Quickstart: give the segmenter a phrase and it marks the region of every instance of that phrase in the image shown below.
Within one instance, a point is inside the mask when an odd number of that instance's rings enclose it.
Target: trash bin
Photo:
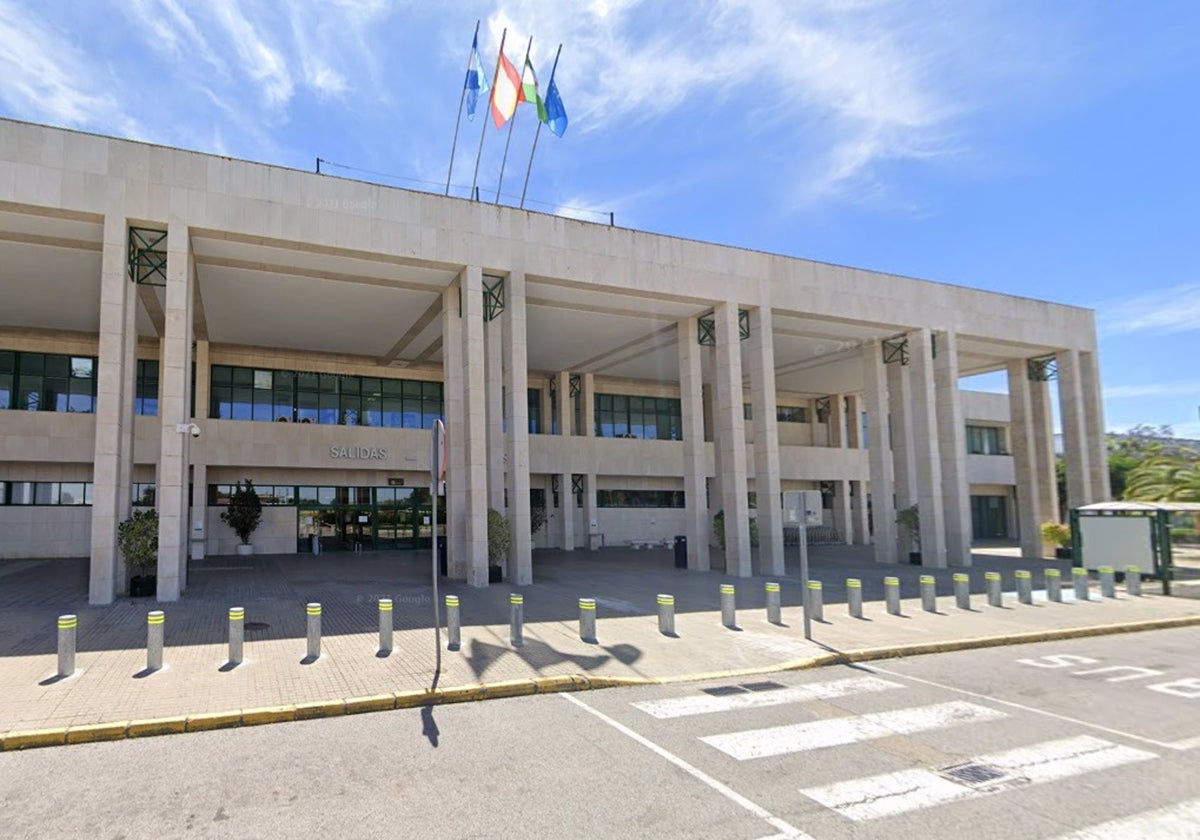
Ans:
[[[687,569],[687,537],[684,535],[676,535],[674,539],[674,562],[675,568]]]
[[[438,550],[437,550],[439,574],[444,577],[448,575],[447,544],[447,540],[443,537],[436,537]]]
[[[318,534],[313,534],[311,537],[311,553],[315,555],[320,555],[320,538]]]

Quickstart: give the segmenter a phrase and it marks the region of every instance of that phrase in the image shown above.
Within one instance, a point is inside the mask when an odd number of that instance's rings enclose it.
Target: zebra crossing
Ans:
[[[908,684],[875,676],[859,676],[787,686],[768,682],[718,687],[672,698],[639,701],[629,704],[643,714],[663,722],[698,719],[687,736],[740,763],[772,757],[798,756],[797,771],[802,772],[804,755],[897,736],[916,736],[1001,720],[1020,713],[964,700],[906,705]],[[974,755],[949,766],[918,767],[794,788],[802,799],[819,804],[852,823],[861,824],[918,811],[1008,793],[1151,761],[1160,755],[1090,734],[1062,737]],[[1063,836],[1060,840],[1080,840],[1135,836],[1153,838],[1200,837],[1200,803],[1199,799],[1146,813],[1116,820]],[[894,708],[760,728],[732,729],[728,723],[753,710],[848,698],[870,694],[887,700]],[[838,763],[825,760],[819,766],[836,767]]]

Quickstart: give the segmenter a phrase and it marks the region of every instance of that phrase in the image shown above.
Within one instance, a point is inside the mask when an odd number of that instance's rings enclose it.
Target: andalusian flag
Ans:
[[[522,76],[522,84],[520,101],[528,102],[536,104],[539,122],[547,122],[546,106],[538,91],[538,85],[535,71],[529,58],[527,55]]]
[[[520,75],[514,66],[502,52],[499,57],[498,70],[491,98],[491,110],[494,123],[497,129],[501,128],[512,116],[520,99],[521,91]]]

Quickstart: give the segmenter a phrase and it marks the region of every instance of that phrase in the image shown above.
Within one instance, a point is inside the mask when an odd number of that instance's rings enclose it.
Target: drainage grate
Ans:
[[[981,792],[994,792],[1007,788],[1023,784],[1029,780],[1024,777],[1012,775],[1006,770],[982,763],[969,762],[940,769],[939,773],[949,779]]]
[[[264,631],[270,629],[271,625],[269,623],[261,622],[246,622],[244,625],[244,630],[249,631]]]
[[[763,681],[759,682],[742,684],[742,687],[749,691],[757,692],[781,689],[785,687],[783,684],[771,681]]]
[[[703,692],[712,696],[726,696],[745,692],[746,689],[736,685],[721,686],[710,688],[702,689]]]

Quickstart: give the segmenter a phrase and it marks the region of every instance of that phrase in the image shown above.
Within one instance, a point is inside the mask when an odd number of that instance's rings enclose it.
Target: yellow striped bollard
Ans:
[[[852,578],[846,580],[847,602],[848,612],[851,617],[862,619],[863,615],[863,602],[862,583],[860,579]]]
[[[664,635],[675,636],[675,600],[673,595],[667,594],[658,594],[657,598],[659,631]]]
[[[233,668],[243,663],[244,637],[244,607],[230,607],[228,614],[228,665]]]
[[[1001,575],[999,571],[987,571],[985,574],[985,580],[988,605],[994,607],[1002,607],[1002,586]]]
[[[1055,568],[1047,568],[1044,575],[1048,601],[1058,603],[1062,603],[1061,578],[1061,572]]]
[[[1115,573],[1113,568],[1109,566],[1103,566],[1098,569],[1099,577],[1101,596],[1109,598],[1116,598],[1115,585]]]
[[[1090,600],[1090,583],[1088,570],[1081,567],[1073,567],[1072,574],[1075,598],[1079,601],[1086,601]]]
[[[393,600],[388,598],[379,598],[378,603],[379,645],[379,655],[385,656],[391,653],[393,649],[393,633],[394,629],[393,608]]]
[[[510,641],[513,646],[523,646],[523,595],[512,593],[509,598],[510,606]]]
[[[147,671],[156,671],[161,669],[163,663],[164,629],[165,616],[163,612],[157,610],[148,612],[147,619]]]
[[[1125,574],[1125,587],[1127,595],[1136,597],[1142,595],[1142,589],[1141,568],[1138,566],[1131,565],[1126,567]]]
[[[936,594],[936,579],[930,575],[922,575],[920,578],[920,593],[922,602],[922,606],[925,611],[937,613]]]
[[[453,651],[459,650],[461,645],[461,625],[459,595],[446,595],[445,600],[448,641],[447,649]]]
[[[307,654],[306,661],[311,662],[316,661],[321,656],[321,626],[322,604],[315,602],[311,602],[306,605],[307,627]]]
[[[781,614],[781,588],[779,582],[766,582],[765,587],[767,618],[768,622],[777,625],[782,623]]]
[[[884,578],[884,587],[887,612],[894,615],[901,615],[900,590],[900,582],[898,577],[888,576]]]
[[[953,573],[953,580],[954,590],[956,601],[956,605],[959,609],[971,611],[970,594],[970,581],[968,573]]]
[[[589,642],[596,642],[596,602],[594,598],[582,598],[578,600],[579,612],[579,634],[582,641]]]
[[[823,591],[821,581],[815,580],[809,580],[807,584],[807,596],[808,612],[811,620],[819,621],[823,621]]]
[[[1032,589],[1032,575],[1030,571],[1026,570],[1017,570],[1015,573],[1016,585],[1019,603],[1028,604],[1033,604]]]
[[[735,599],[735,586],[732,584],[720,584],[720,597],[722,621],[723,625],[730,628],[736,627]]]
[[[60,679],[68,677],[74,674],[76,669],[77,616],[73,614],[59,615],[57,624],[58,630],[57,644],[58,656],[58,670],[57,675]]]

